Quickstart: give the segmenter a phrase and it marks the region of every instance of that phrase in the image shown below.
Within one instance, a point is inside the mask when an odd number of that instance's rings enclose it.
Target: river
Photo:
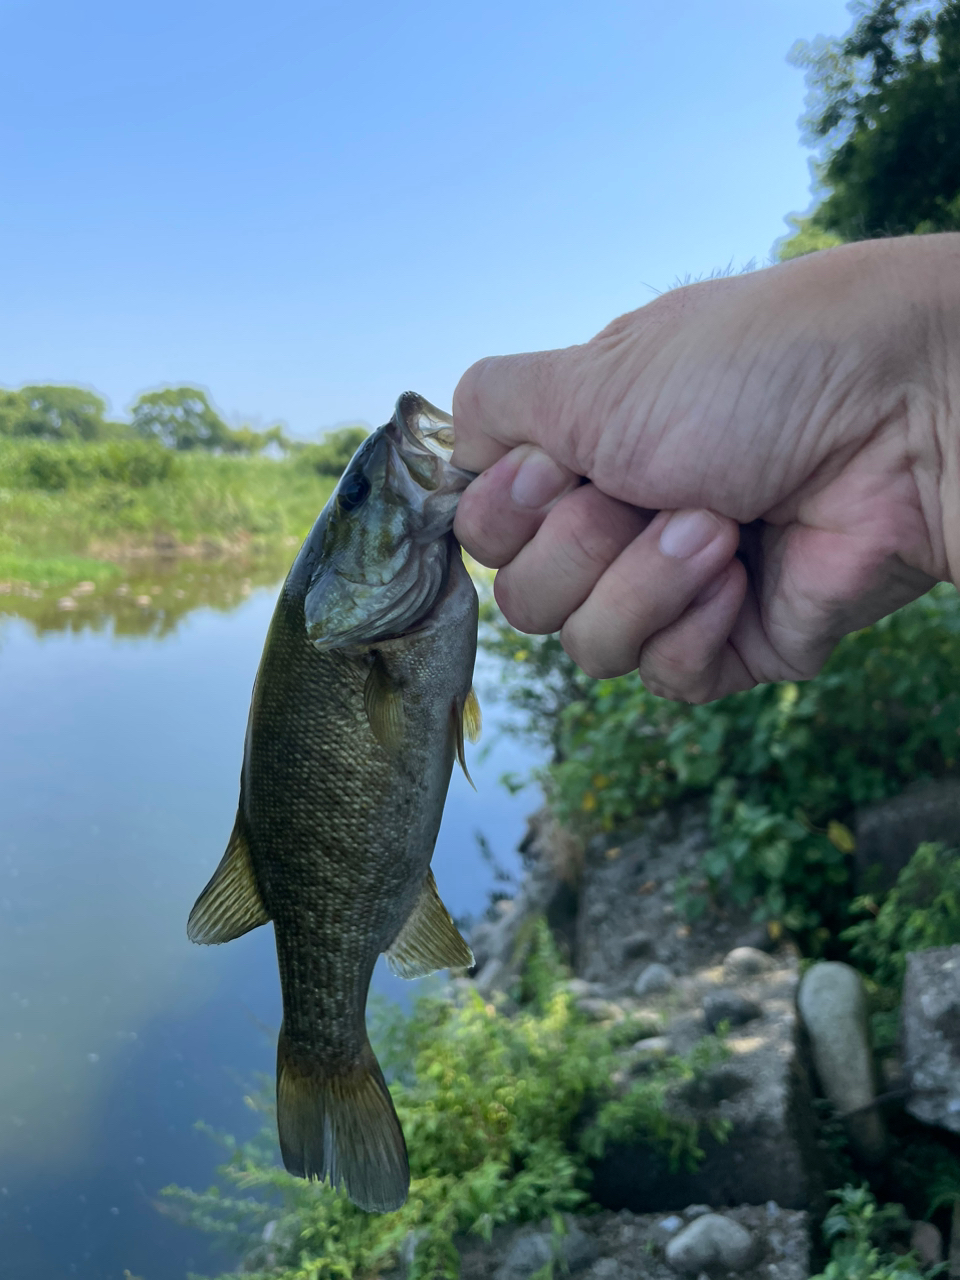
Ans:
[[[144,1280],[184,1280],[187,1270],[214,1271],[219,1261],[208,1242],[158,1208],[158,1191],[168,1184],[208,1186],[223,1152],[197,1122],[244,1137],[259,1125],[242,1098],[263,1073],[271,1075],[281,1003],[270,927],[214,949],[192,946],[185,937],[186,913],[219,859],[232,826],[250,688],[279,584],[197,565],[141,566],[131,584],[75,594],[74,608],[60,608],[55,591],[36,598],[0,594],[0,1277],[4,1280],[123,1280],[125,1270]],[[470,753],[476,793],[456,771],[433,863],[441,893],[454,916],[479,913],[495,880],[475,838],[481,832],[505,868],[518,871],[516,848],[537,793],[510,794],[497,780],[505,772],[526,772],[537,762],[529,748],[502,732],[505,711],[485,700],[486,754]],[[373,987],[393,999],[411,989],[388,975],[380,963]],[[490,661],[480,664],[479,693],[496,678]]]

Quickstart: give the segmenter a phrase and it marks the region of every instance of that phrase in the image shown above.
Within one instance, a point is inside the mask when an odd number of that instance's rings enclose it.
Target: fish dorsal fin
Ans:
[[[270,918],[264,906],[256,885],[248,845],[242,832],[239,814],[226,850],[215,872],[195,903],[188,920],[187,931],[190,940],[197,943],[212,944],[226,942],[268,922]]]
[[[472,951],[460,934],[440,898],[432,871],[428,872],[418,899],[410,916],[386,954],[388,966],[395,975],[408,979],[421,977],[443,968],[464,968],[473,966],[474,959]]]
[[[464,744],[465,736],[473,744],[479,739],[482,725],[482,718],[479,703],[473,689],[471,688],[461,708],[454,703],[452,710],[456,756],[465,776],[472,787],[476,789],[466,763]]]
[[[401,688],[394,682],[381,658],[376,655],[364,686],[364,706],[370,727],[378,743],[391,753],[398,751],[402,745],[404,730],[404,708]]]

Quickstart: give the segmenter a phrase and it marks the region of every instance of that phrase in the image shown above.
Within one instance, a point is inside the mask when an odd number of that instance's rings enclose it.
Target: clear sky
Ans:
[[[852,19],[839,0],[491,0],[478,4],[363,0],[0,0],[0,385],[57,380],[94,386],[121,413],[141,390],[179,381],[204,384],[229,420],[284,421],[298,435],[348,420],[384,421],[398,393],[409,387],[446,406],[461,371],[480,355],[577,343],[680,278],[766,258],[787,214],[810,203],[808,164],[796,125],[805,93],[802,75],[784,60],[795,38],[846,31]]]

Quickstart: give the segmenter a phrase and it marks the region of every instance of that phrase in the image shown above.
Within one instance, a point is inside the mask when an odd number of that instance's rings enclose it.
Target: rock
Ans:
[[[932,1222],[917,1221],[912,1223],[910,1239],[910,1250],[916,1253],[922,1267],[929,1268],[937,1265],[943,1261],[943,1238],[938,1228]]]
[[[655,962],[646,966],[636,981],[633,988],[634,993],[637,997],[642,999],[652,995],[667,991],[673,984],[674,976],[670,968],[660,963]]]
[[[774,970],[756,979],[751,988],[763,1010],[762,1019],[730,1032],[727,1042],[732,1052],[729,1061],[674,1090],[666,1101],[669,1112],[698,1122],[704,1158],[695,1171],[670,1166],[667,1157],[640,1140],[609,1144],[603,1156],[592,1164],[594,1198],[607,1209],[638,1212],[670,1211],[683,1204],[732,1205],[750,1203],[761,1206],[773,1198],[788,1212],[819,1202],[821,1158],[809,1079],[798,1049],[795,961],[785,953]],[[671,1010],[666,1029],[671,1053],[686,1054],[705,1037],[701,1000],[717,979],[716,968],[681,978],[671,993]],[[719,1120],[731,1126],[727,1141],[715,1141],[708,1128]],[[629,1057],[634,1072],[645,1070],[642,1058],[632,1050]]]
[[[622,942],[622,954],[625,961],[647,956],[652,952],[654,945],[654,939],[648,931],[640,930],[633,933]]]
[[[576,1008],[589,1019],[598,1022],[622,1019],[624,1015],[621,1007],[615,1003],[608,1000],[596,997],[582,997],[576,1000]]]
[[[588,1275],[591,1280],[616,1280],[624,1273],[619,1260],[607,1256],[596,1261],[590,1269]]]
[[[495,1276],[495,1280],[525,1280],[550,1263],[555,1256],[550,1236],[540,1233],[519,1235],[514,1241]]]
[[[703,999],[703,1011],[707,1027],[712,1034],[722,1022],[727,1022],[732,1027],[740,1026],[762,1016],[762,1009],[760,1005],[735,991],[723,988],[707,995]]]
[[[769,955],[755,947],[742,945],[736,947],[725,956],[723,962],[724,977],[729,982],[738,983],[769,971],[775,967],[775,963]]]
[[[547,1231],[534,1232],[524,1231],[515,1238],[496,1274],[496,1280],[524,1280],[551,1262],[559,1263],[562,1271],[569,1272],[580,1271],[595,1261],[599,1252],[597,1241],[574,1222],[569,1222],[567,1233],[559,1238]]]
[[[688,1274],[697,1274],[704,1270],[740,1271],[748,1266],[755,1252],[754,1238],[747,1229],[730,1219],[714,1213],[709,1213],[695,1219],[669,1241],[665,1249],[666,1260],[675,1270]]]
[[[907,864],[921,842],[940,841],[949,845],[956,845],[960,819],[960,779],[946,778],[935,781],[916,784],[895,797],[864,809],[857,814],[855,825],[856,848],[854,854],[857,886],[860,892],[874,892],[892,887],[899,873]]]
[[[902,1004],[904,1064],[906,1078],[913,1091],[907,1102],[907,1110],[919,1120],[960,1134],[960,945],[908,954]]]
[[[672,1046],[668,1037],[662,1036],[656,1036],[637,1041],[630,1049],[631,1066],[633,1071],[641,1070],[666,1057],[670,1054]]]
[[[798,1007],[810,1039],[813,1059],[823,1091],[845,1122],[851,1142],[864,1159],[876,1162],[883,1155],[885,1135],[881,1119],[876,1111],[870,1110],[847,1116],[872,1103],[875,1097],[873,1066],[869,1037],[865,994],[860,976],[850,966],[837,962],[822,962],[811,967],[804,976],[798,992]]]

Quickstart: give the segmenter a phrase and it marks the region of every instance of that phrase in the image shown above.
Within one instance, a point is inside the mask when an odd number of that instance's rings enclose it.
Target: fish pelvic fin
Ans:
[[[277,1085],[277,1116],[280,1147],[285,1168],[299,1177],[329,1181],[333,1187],[343,1186],[351,1202],[369,1213],[387,1213],[399,1209],[407,1199],[410,1177],[405,1141],[384,1077],[368,1041],[355,1064],[340,1073],[332,1073],[316,1056],[291,1043],[281,1028],[278,1044]]]
[[[188,920],[187,933],[190,940],[197,943],[216,944],[232,940],[269,921],[270,917],[263,903],[255,881],[249,849],[238,815],[226,850],[215,872],[195,903]]]
[[[474,963],[474,956],[469,946],[460,934],[439,895],[432,870],[428,870],[423,887],[411,914],[386,954],[387,965],[393,973],[405,979],[421,977],[443,968],[470,968]]]
[[[371,730],[378,743],[392,754],[398,753],[403,743],[405,723],[402,689],[392,680],[383,660],[377,654],[366,679],[363,693],[364,707]]]

